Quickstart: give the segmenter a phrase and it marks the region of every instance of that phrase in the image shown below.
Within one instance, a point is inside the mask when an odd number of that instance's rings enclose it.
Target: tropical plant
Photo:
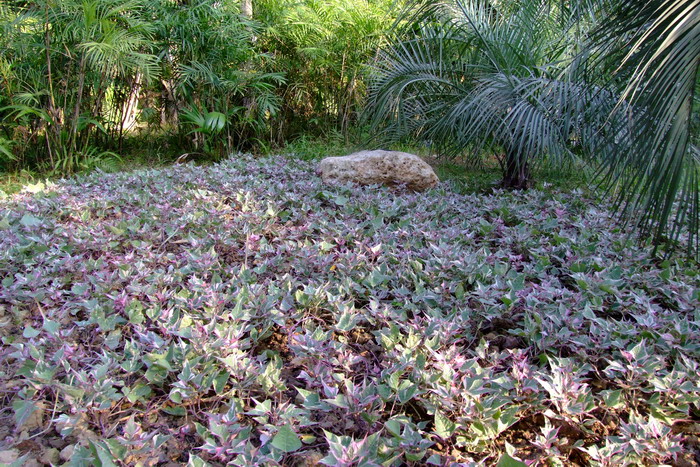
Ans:
[[[696,0],[652,0],[644,2],[629,0],[601,0],[597,12],[602,21],[591,36],[586,76],[589,82],[619,90],[619,102],[609,120],[611,128],[608,133],[611,137],[599,141],[595,147],[602,160],[602,171],[606,185],[616,190],[618,207],[626,217],[639,226],[644,237],[653,235],[657,244],[682,236],[689,236],[688,248],[700,252],[698,233],[700,226],[700,98],[700,3]]]
[[[134,91],[132,81],[135,76],[146,82],[157,74],[156,57],[148,53],[152,27],[142,18],[145,6],[143,0],[60,0],[52,1],[40,0],[35,2],[18,3],[2,11],[2,29],[7,33],[0,54],[5,82],[2,99],[4,105],[0,111],[0,118],[14,129],[11,139],[22,141],[17,147],[33,146],[38,154],[39,164],[62,173],[69,173],[85,166],[84,160],[96,154],[106,155],[93,146],[112,133],[122,133],[124,124],[125,104]]]
[[[560,81],[561,63],[574,54],[569,36],[573,32],[570,26],[577,17],[572,11],[551,6],[545,1],[495,3],[484,0],[459,0],[426,5],[407,14],[408,26],[399,26],[397,40],[383,51],[376,65],[370,100],[372,122],[381,139],[393,141],[408,136],[428,141],[438,152],[455,155],[468,151],[477,159],[485,147],[495,151],[503,173],[503,186],[521,188],[528,186],[532,162],[545,156],[559,160],[572,153],[570,149],[577,121],[564,118],[564,109],[559,107],[560,93],[571,90]]]
[[[181,116],[182,121],[196,127],[189,132],[195,136],[195,146],[202,146],[206,154],[212,152],[210,138],[221,133],[224,129],[227,123],[227,118],[225,114],[213,111],[209,112],[205,111],[203,112],[197,109],[182,109]]]
[[[284,74],[276,71],[265,71],[266,63],[271,59],[266,54],[258,52],[254,47],[255,37],[259,33],[260,25],[240,16],[237,2],[193,1],[173,3],[166,0],[160,0],[156,37],[157,54],[161,59],[161,70],[162,96],[158,105],[162,113],[162,121],[167,124],[188,123],[179,116],[185,108],[211,109],[225,115],[225,125],[219,132],[221,155],[246,147],[246,140],[264,137],[270,119],[276,114],[280,103],[275,89],[284,82]],[[182,137],[191,129],[187,124],[179,132]],[[245,98],[256,105],[245,105]],[[186,143],[185,138],[180,138],[181,143]]]
[[[255,48],[254,38],[260,25],[240,17],[237,3],[210,0],[175,2],[168,0],[40,0],[31,2],[13,2],[0,4],[0,117],[4,140],[14,143],[0,143],[0,161],[4,165],[31,166],[67,174],[85,168],[114,151],[122,152],[124,136],[138,134],[140,121],[157,122],[157,131],[169,135],[182,149],[197,148],[202,142],[187,136],[192,127],[179,117],[183,109],[212,109],[225,115],[225,127],[216,134],[216,153],[222,155],[246,145],[246,141],[263,137],[280,103],[276,90],[283,81],[283,73],[262,70],[269,58]],[[244,106],[245,96],[254,97],[255,106]]]
[[[394,0],[373,0],[361,3],[344,0],[307,0],[292,3],[261,0],[253,6],[251,1],[185,0],[37,0],[26,2],[0,2],[0,169],[7,170],[29,168],[69,174],[94,165],[113,152],[142,151],[173,155],[203,151],[217,157],[240,150],[259,150],[301,135],[342,133],[347,138],[366,99],[366,66],[393,20],[391,14]],[[224,125],[215,132],[193,132],[191,111],[221,113]]]
[[[698,252],[699,172],[697,137],[698,107],[698,69],[700,62],[700,4],[696,1],[655,0],[641,7],[633,0],[529,1],[493,2],[486,0],[457,0],[423,6],[405,16],[407,25],[397,26],[397,37],[377,61],[369,108],[372,123],[381,140],[396,140],[408,136],[429,142],[437,151],[452,155],[470,153],[477,160],[484,147],[496,152],[503,171],[503,186],[517,188],[527,187],[533,161],[561,162],[580,156],[599,169],[600,180],[617,198],[616,206],[624,218],[637,225],[643,238],[653,234],[656,244],[683,234],[691,237],[688,246]]]
[[[264,26],[258,39],[260,48],[269,51],[274,60],[269,63],[275,69],[285,70],[287,82],[278,89],[282,104],[279,116],[275,123],[274,136],[279,141],[312,131],[325,132],[335,129],[346,135],[365,104],[366,92],[367,63],[373,58],[386,33],[393,22],[393,7],[397,2],[390,0],[372,0],[365,2],[356,2],[349,0],[305,0],[297,2],[281,2],[273,0],[262,0],[256,3],[256,17]]]

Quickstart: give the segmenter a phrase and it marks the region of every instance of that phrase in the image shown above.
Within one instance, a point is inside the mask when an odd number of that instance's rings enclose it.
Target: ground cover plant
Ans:
[[[637,465],[660,464],[691,465],[698,462],[700,426],[700,293],[697,266],[680,260],[660,261],[615,225],[605,205],[590,200],[584,192],[562,193],[549,190],[464,194],[449,182],[422,195],[377,187],[323,186],[310,163],[288,158],[238,156],[212,166],[177,165],[170,168],[85,176],[44,186],[36,185],[0,201],[0,335],[3,341],[0,375],[0,456],[16,465],[33,458],[68,465],[340,465]]]

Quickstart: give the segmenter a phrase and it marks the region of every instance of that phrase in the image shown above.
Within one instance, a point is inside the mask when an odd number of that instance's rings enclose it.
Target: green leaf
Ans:
[[[414,384],[407,380],[402,382],[397,393],[398,399],[403,405],[413,398],[418,392],[418,386]]]
[[[605,390],[601,391],[601,395],[606,405],[611,408],[618,408],[624,406],[622,395],[622,390]]]
[[[12,404],[13,409],[15,414],[15,425],[18,427],[22,427],[29,418],[34,412],[37,408],[33,401],[29,400],[15,400]]]
[[[399,386],[400,379],[403,373],[398,371],[394,372],[390,375],[388,383],[389,387],[395,390],[398,390]]]
[[[218,133],[223,129],[227,122],[227,118],[223,113],[217,112],[208,112],[205,116],[204,126],[209,132],[214,133]]]
[[[87,291],[89,287],[88,284],[74,284],[71,288],[71,293],[72,293],[76,295],[83,295]]]
[[[106,439],[105,442],[105,446],[109,449],[110,453],[114,458],[118,459],[123,458],[126,454],[127,450],[126,446],[122,445],[120,442],[115,439]]]
[[[511,457],[508,453],[504,453],[497,464],[497,467],[527,467],[527,465],[521,461],[515,459]]]
[[[40,331],[36,329],[35,329],[31,326],[26,326],[23,332],[23,337],[29,339],[33,338],[39,335]]]
[[[465,291],[464,287],[462,283],[459,283],[456,288],[455,291],[455,296],[456,298],[461,300],[462,299],[465,297]]]
[[[189,459],[187,465],[187,467],[205,467],[211,465],[199,457],[195,455],[191,454],[189,454]]]
[[[398,420],[394,419],[391,419],[386,422],[385,423],[385,427],[395,436],[400,436],[401,432],[401,424]]]
[[[177,404],[181,404],[183,399],[182,394],[179,390],[175,389],[169,394],[169,399]]]
[[[226,372],[221,372],[213,379],[213,388],[217,394],[221,394],[223,391],[227,382],[228,382],[230,375]]]
[[[324,240],[319,245],[320,248],[322,252],[326,252],[332,250],[334,247],[335,249],[335,244]]]
[[[47,331],[50,335],[55,336],[57,335],[58,331],[60,328],[60,323],[58,322],[47,319],[45,319],[43,325],[43,329]]]
[[[349,199],[341,195],[335,196],[333,200],[337,205],[342,206],[346,205],[348,203]]]
[[[355,328],[358,320],[358,316],[349,312],[343,312],[340,316],[335,326],[339,331],[348,332]]]
[[[118,236],[124,235],[123,234],[127,231],[124,229],[116,226],[110,225],[105,225],[106,229],[110,231],[112,233]]]
[[[78,445],[74,445],[74,449],[72,453],[71,457],[68,463],[63,465],[71,467],[83,467],[89,465],[97,465],[94,456],[91,451],[88,447]]]
[[[95,465],[99,467],[117,467],[117,465],[114,461],[116,460],[111,452],[110,453],[109,447],[98,441],[94,442],[89,440],[89,444],[93,453],[97,458],[95,461]]]
[[[447,417],[440,412],[436,410],[435,417],[435,433],[441,438],[446,440],[450,438],[454,432],[456,428],[456,424]]]
[[[272,441],[272,446],[285,452],[292,452],[301,448],[302,444],[299,438],[289,425],[282,426]]]
[[[151,394],[151,388],[147,385],[142,383],[138,383],[132,388],[123,388],[122,391],[130,402],[133,403]]]
[[[180,406],[173,406],[171,407],[165,407],[161,409],[164,412],[170,415],[177,416],[184,416],[186,415],[186,411],[184,407]]]
[[[26,227],[33,227],[38,226],[42,224],[42,220],[30,214],[26,214],[21,218],[20,223]]]
[[[136,300],[132,300],[126,308],[125,311],[128,317],[130,322],[137,325],[142,324],[146,319],[143,313],[144,308],[140,301]]]

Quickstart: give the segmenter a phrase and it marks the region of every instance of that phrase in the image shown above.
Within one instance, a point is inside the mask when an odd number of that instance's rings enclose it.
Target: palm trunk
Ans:
[[[138,71],[132,81],[127,98],[122,107],[122,117],[120,122],[119,139],[118,146],[120,151],[122,151],[123,145],[123,139],[124,131],[130,131],[136,123],[136,114],[142,83],[142,74]]]
[[[74,153],[77,148],[77,134],[78,122],[80,115],[80,109],[82,102],[83,92],[84,92],[86,60],[85,54],[82,54],[79,66],[79,79],[77,92],[75,105],[73,113],[71,125],[70,142],[69,147]]]
[[[525,158],[515,150],[507,149],[504,165],[502,163],[503,178],[501,182],[501,186],[508,189],[527,189],[529,186],[531,177],[529,165],[526,158]]]

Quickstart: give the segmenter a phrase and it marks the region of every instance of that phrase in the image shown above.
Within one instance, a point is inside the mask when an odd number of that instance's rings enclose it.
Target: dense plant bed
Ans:
[[[260,465],[445,465],[453,462],[513,465],[531,464],[588,465],[675,463],[688,466],[697,461],[700,414],[700,296],[697,268],[654,259],[614,226],[610,213],[579,193],[526,192],[463,196],[448,183],[422,195],[380,188],[324,187],[310,164],[289,159],[238,157],[211,167],[184,166],[109,175],[98,174],[23,192],[0,202],[0,303],[2,346],[0,434],[5,458],[71,459],[72,465],[164,465],[168,463]]]

